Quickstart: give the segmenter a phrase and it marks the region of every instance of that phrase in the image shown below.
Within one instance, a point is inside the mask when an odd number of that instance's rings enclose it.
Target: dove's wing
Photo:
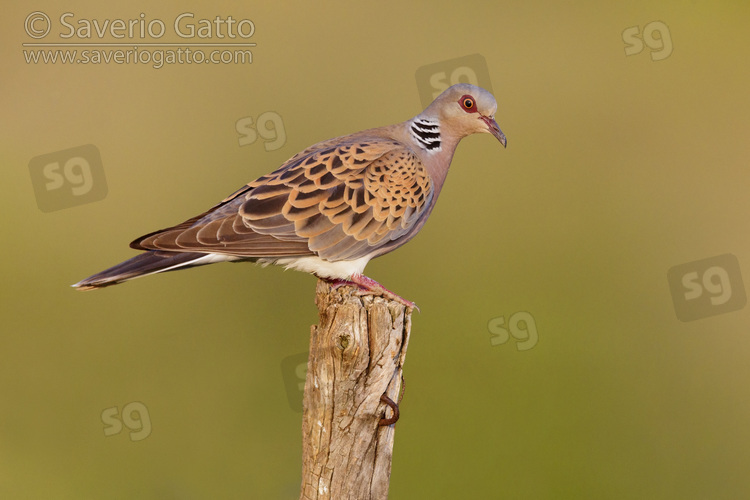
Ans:
[[[273,258],[314,255],[330,261],[352,260],[374,253],[380,248],[398,241],[406,242],[413,235],[420,219],[427,211],[433,195],[433,188],[428,173],[415,153],[398,141],[377,137],[360,137],[327,141],[296,155],[277,170],[250,183],[210,210],[179,225],[143,236],[132,243],[131,247],[143,250],[216,253],[247,258]]]

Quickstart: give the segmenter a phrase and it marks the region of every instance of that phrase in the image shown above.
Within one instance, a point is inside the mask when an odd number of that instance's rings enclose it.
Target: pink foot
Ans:
[[[370,294],[387,298],[398,302],[409,308],[420,309],[412,302],[407,300],[392,292],[374,280],[361,274],[354,274],[347,280],[337,279],[329,281],[334,289],[341,286],[352,285],[357,287],[366,294]]]

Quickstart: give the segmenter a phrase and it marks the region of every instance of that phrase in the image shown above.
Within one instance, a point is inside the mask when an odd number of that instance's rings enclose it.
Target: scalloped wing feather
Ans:
[[[330,261],[355,260],[376,253],[378,249],[400,239],[407,241],[418,227],[418,221],[428,210],[434,192],[429,175],[417,156],[400,142],[379,137],[359,137],[355,138],[339,138],[321,143],[296,155],[277,170],[247,185],[210,210],[179,225],[146,235],[134,241],[130,246],[144,250],[166,250],[184,252],[211,252],[250,258],[274,258],[315,255]]]

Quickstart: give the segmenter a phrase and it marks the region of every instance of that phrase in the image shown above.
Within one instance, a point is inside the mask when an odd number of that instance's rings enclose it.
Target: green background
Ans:
[[[133,238],[194,216],[315,141],[404,120],[421,112],[416,71],[426,65],[478,53],[484,56],[499,107],[496,118],[509,140],[506,151],[489,135],[467,137],[458,148],[446,186],[430,221],[414,242],[369,264],[368,275],[418,304],[406,367],[407,392],[396,434],[390,498],[618,498],[733,499],[750,497],[750,397],[750,336],[747,308],[683,323],[676,317],[666,273],[672,266],[731,253],[750,277],[748,162],[750,150],[750,6],[745,2],[631,2],[617,6],[595,2],[340,3],[230,2],[115,5],[41,1],[30,7],[6,6],[0,24],[0,83],[3,238],[0,295],[0,498],[116,499],[297,498],[300,473],[301,414],[290,407],[287,358],[306,352],[310,325],[317,321],[313,277],[276,268],[223,264],[153,277],[95,292],[77,293],[68,285],[135,254],[127,245]],[[24,18],[38,9],[54,20],[68,10],[78,19],[163,19],[167,27],[180,12],[195,12],[195,19],[231,16],[256,23],[252,65],[29,64],[23,58]],[[39,210],[28,166],[33,157],[92,143],[100,151],[108,189],[104,200],[46,213]],[[664,60],[652,60],[649,49],[626,57],[623,30],[655,21],[667,24],[674,51]],[[269,111],[280,115],[287,138],[282,148],[267,152],[261,140],[240,147],[236,122]],[[147,438],[132,442],[129,429],[106,437],[102,411],[141,401],[153,428]],[[489,326],[522,310],[532,315],[539,343],[521,351],[515,338],[495,346]]]

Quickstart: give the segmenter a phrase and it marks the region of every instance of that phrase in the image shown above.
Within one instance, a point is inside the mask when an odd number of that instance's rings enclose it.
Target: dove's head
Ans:
[[[492,94],[484,89],[467,83],[459,83],[450,87],[437,97],[421,115],[437,118],[441,124],[441,129],[450,131],[460,138],[476,133],[490,133],[499,140],[504,147],[506,146],[506,138],[496,122],[494,116],[497,109],[497,103]]]

